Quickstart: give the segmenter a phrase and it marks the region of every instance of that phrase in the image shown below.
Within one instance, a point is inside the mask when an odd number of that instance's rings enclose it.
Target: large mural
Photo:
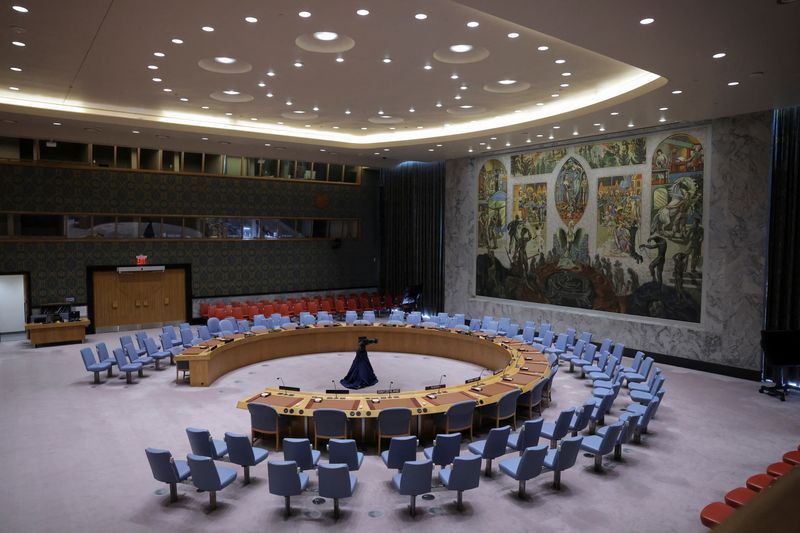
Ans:
[[[511,155],[507,161],[512,171],[509,177],[502,159],[489,159],[483,164],[478,176],[478,227],[476,265],[476,295],[486,296],[689,322],[700,322],[702,304],[704,153],[703,139],[709,137],[706,129],[686,133],[662,134]]]

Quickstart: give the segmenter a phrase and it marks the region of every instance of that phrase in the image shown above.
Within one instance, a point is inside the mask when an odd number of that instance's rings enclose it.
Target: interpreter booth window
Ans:
[[[117,219],[116,234],[116,238],[123,239],[136,239],[139,235],[139,218],[132,216],[118,216]]]
[[[204,221],[202,218],[190,217],[184,217],[183,238],[192,239],[204,238]]]
[[[280,165],[278,177],[283,178],[294,178],[295,161],[287,161],[281,160]]]
[[[280,223],[279,230],[279,238],[300,238],[303,236],[298,230],[296,226],[298,220],[292,219],[282,219],[278,222]]]
[[[97,215],[92,216],[92,235],[96,238],[116,238],[116,220],[115,216]]]
[[[139,238],[152,239],[161,237],[161,221],[160,217],[142,217],[139,226]]]
[[[13,216],[13,221],[14,235],[24,237],[63,237],[64,233],[64,215],[59,215],[22,214]]]
[[[93,236],[92,216],[88,215],[67,215],[67,237],[74,239],[89,238]]]
[[[243,219],[242,232],[242,238],[245,240],[251,240],[260,238],[259,235],[260,225],[258,219]]]
[[[296,178],[299,179],[309,180],[314,179],[314,174],[311,168],[312,164],[309,162],[299,161],[301,162],[297,162],[296,173]]]
[[[169,239],[179,239],[182,237],[183,223],[183,219],[180,217],[164,217],[161,226],[161,237]]]

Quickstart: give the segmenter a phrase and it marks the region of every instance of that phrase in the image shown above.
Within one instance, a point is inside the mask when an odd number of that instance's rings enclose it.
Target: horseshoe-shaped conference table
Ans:
[[[186,350],[176,357],[176,361],[188,363],[191,386],[208,386],[221,376],[238,368],[264,361],[290,356],[332,352],[355,352],[360,335],[378,339],[379,343],[370,346],[370,352],[395,352],[443,357],[479,365],[492,372],[464,383],[433,390],[420,390],[381,394],[375,392],[339,394],[269,387],[238,402],[237,407],[245,410],[250,402],[265,403],[276,409],[279,414],[302,419],[307,433],[308,419],[318,407],[343,410],[350,419],[362,419],[362,436],[366,419],[376,419],[381,409],[396,407],[407,407],[417,416],[418,432],[422,432],[423,420],[444,412],[454,403],[473,399],[480,407],[494,404],[505,394],[517,387],[523,394],[551,375],[550,365],[543,353],[526,344],[504,337],[490,337],[479,333],[421,327],[384,325],[354,326],[338,325],[331,327],[311,327],[234,335],[211,341]],[[419,373],[424,376],[425,368],[420,364]],[[434,383],[439,374],[430,376]]]

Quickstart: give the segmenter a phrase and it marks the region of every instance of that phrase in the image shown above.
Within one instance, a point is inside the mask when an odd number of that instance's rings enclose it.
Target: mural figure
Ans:
[[[570,157],[562,166],[555,181],[555,202],[557,211],[565,224],[576,223],[582,218],[588,199],[588,179],[584,169],[577,159]]]
[[[638,231],[641,208],[641,190],[642,184],[641,173],[631,176],[618,176],[597,178],[597,220],[596,247],[599,252],[607,256],[628,256],[639,262],[643,260],[637,252],[637,244],[636,239]]]
[[[551,150],[532,152],[528,152],[511,156],[511,165],[512,173],[513,177],[546,174],[553,172],[558,161],[565,157],[567,152],[566,149],[560,148]]]
[[[498,249],[498,240],[502,240],[506,228],[507,173],[504,165],[499,160],[493,159],[485,162],[481,168],[478,178],[478,245],[483,248]]]
[[[589,144],[578,147],[577,153],[584,158],[592,169],[644,164],[646,160],[646,137],[638,137],[636,138],[620,140],[603,143]]]

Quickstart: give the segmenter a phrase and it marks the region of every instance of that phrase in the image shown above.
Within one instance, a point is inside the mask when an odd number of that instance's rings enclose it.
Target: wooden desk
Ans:
[[[42,344],[56,343],[77,341],[81,343],[85,341],[86,327],[90,325],[89,319],[82,319],[77,321],[46,323],[30,323],[25,325],[26,332],[28,337],[35,348]]]

